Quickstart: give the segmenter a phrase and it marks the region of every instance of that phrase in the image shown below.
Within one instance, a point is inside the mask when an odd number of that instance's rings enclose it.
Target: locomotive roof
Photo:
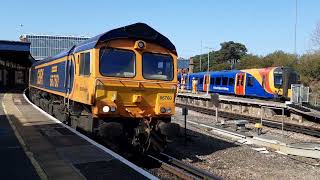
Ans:
[[[129,38],[143,40],[154,42],[159,44],[165,48],[169,49],[171,51],[176,54],[176,49],[169,39],[164,36],[146,24],[142,23],[136,23],[134,24],[118,28],[101,34],[82,42],[76,46],[75,51],[76,52],[77,52],[89,49],[94,48],[99,41],[102,42],[111,40],[116,39],[124,39]]]
[[[175,47],[169,39],[146,24],[144,23],[136,23],[130,25],[111,30],[107,32],[101,34],[84,41],[52,57],[47,58],[47,59],[36,62],[34,65],[36,65],[44,63],[66,56],[70,53],[75,52],[73,53],[78,52],[94,48],[97,44],[99,42],[104,42],[116,39],[125,39],[129,38],[143,40],[156,43],[163,47],[168,49],[173,53],[177,55],[176,49]]]

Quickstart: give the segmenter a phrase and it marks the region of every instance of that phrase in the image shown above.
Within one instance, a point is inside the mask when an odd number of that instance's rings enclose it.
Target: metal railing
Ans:
[[[310,95],[309,91],[309,87],[306,87],[302,84],[292,84],[291,87],[292,94],[291,95],[291,102],[294,104],[301,105],[303,103],[308,103],[309,101],[309,95]]]

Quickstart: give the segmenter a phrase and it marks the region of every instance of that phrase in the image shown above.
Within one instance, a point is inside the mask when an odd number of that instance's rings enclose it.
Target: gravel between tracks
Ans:
[[[289,143],[310,142],[316,143],[320,143],[320,138],[318,138],[311,136],[293,132],[285,131],[283,133],[283,138],[282,136],[282,132],[281,130],[264,126],[263,128],[263,132],[264,134],[282,142]],[[225,120],[226,128],[233,130],[235,130],[234,123],[234,121],[223,118],[218,119],[219,123],[216,122],[216,120],[215,116],[212,116],[193,111],[189,111],[190,121],[193,117],[194,121],[206,124],[219,125],[221,120]],[[247,126],[249,130],[247,133],[250,134],[255,134],[254,129],[254,124],[250,123]],[[181,108],[176,108],[176,114],[175,118],[182,119],[183,117],[178,115],[182,114],[181,113]],[[313,123],[311,122],[304,122],[307,123]]]
[[[282,155],[268,150],[267,153],[261,153],[252,149],[253,145],[243,145],[213,134],[207,130],[207,129],[188,124],[188,133],[190,140],[185,143],[185,139],[183,136],[179,137],[167,147],[166,153],[197,167],[208,171],[225,179],[320,179],[320,161],[315,159],[306,158]],[[189,111],[188,119],[194,121],[205,123],[213,123],[215,118],[211,116],[195,112]],[[296,133],[290,133],[286,140],[296,142],[306,141],[311,142],[320,142],[317,138],[307,136]],[[176,116],[174,116],[173,121],[179,123],[183,128],[183,119],[180,108],[176,108]],[[276,137],[281,136],[281,131],[270,128],[264,128],[264,131]]]

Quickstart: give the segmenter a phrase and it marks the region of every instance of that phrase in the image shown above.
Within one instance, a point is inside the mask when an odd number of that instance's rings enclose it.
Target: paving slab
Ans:
[[[35,162],[35,167],[33,171],[36,178],[38,173],[42,179],[130,179],[157,179],[156,177],[128,162],[112,152],[108,151],[92,142],[82,135],[57,122],[50,117],[42,113],[27,101],[22,94],[12,94],[6,93],[2,99],[4,109],[6,113],[2,118],[8,117],[20,135],[25,147],[26,154],[30,154],[29,159]],[[18,146],[20,142],[16,141],[14,144],[10,138],[3,137],[3,142],[8,141],[7,146],[13,148],[12,153],[19,150],[24,154],[24,150]],[[6,133],[6,130],[1,129],[1,120],[0,122],[0,133]],[[28,167],[33,168],[31,162]],[[25,158],[28,161],[27,155]]]
[[[2,106],[0,109],[0,171],[1,171],[0,175],[0,179],[10,179],[21,180],[30,179],[35,180],[40,179],[36,171],[27,155],[24,151],[12,128],[8,119],[4,112]],[[4,94],[0,94],[0,100],[1,102]]]

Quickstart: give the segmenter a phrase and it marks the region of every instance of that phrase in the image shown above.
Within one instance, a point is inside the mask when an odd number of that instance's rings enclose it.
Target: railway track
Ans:
[[[154,160],[159,162],[161,164],[161,168],[169,172],[182,179],[190,180],[193,179],[198,179],[217,180],[222,178],[219,178],[219,177],[202,170],[195,167],[189,165],[169,155],[162,153],[161,153],[157,155],[148,155],[148,157]]]
[[[320,137],[320,128],[317,128],[308,126],[300,125],[284,122],[284,127],[283,125],[284,130],[289,131],[295,132],[312,136],[316,137]],[[253,117],[246,115],[237,114],[229,112],[219,111],[219,117],[221,117],[231,119],[245,119],[252,123],[257,123],[261,121],[261,119],[257,117]],[[215,115],[215,109],[212,109],[204,107],[199,106],[195,106],[188,104],[176,103],[177,108],[178,107],[186,107],[190,110],[192,110],[201,113],[211,115]],[[282,129],[282,123],[280,122],[268,119],[264,119],[262,122],[264,126],[280,129]]]

